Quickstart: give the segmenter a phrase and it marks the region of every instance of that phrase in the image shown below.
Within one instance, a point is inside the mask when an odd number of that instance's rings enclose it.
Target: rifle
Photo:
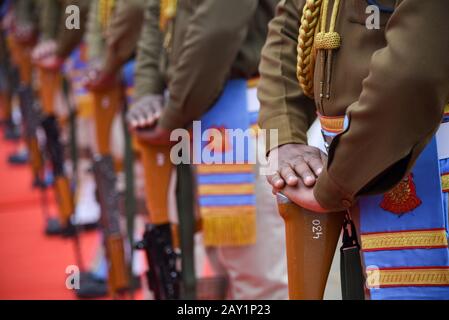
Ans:
[[[94,113],[96,128],[96,137],[98,149],[97,154],[94,158],[94,172],[97,188],[101,212],[101,221],[104,237],[104,243],[109,264],[109,285],[112,295],[115,297],[123,294],[130,289],[130,280],[128,267],[126,262],[123,239],[120,229],[120,213],[118,208],[119,197],[116,187],[116,177],[114,163],[110,149],[110,132],[113,120],[118,110],[122,93],[118,86],[106,91],[93,93],[94,99]]]
[[[323,214],[312,212],[298,206],[292,202],[284,195],[280,193],[277,196],[279,211],[285,222],[289,295],[292,300],[323,300],[327,280],[336,248],[340,235],[345,214],[341,213]]]
[[[40,189],[41,197],[41,202],[43,218],[46,223],[46,233],[50,235],[55,233],[59,233],[60,225],[58,220],[50,217],[47,193],[47,184],[44,177],[44,161],[37,136],[37,131],[41,121],[41,115],[38,109],[38,105],[34,98],[33,89],[28,85],[20,84],[17,91],[19,97],[21,114],[22,114],[25,139],[28,149],[30,157],[30,163],[33,175],[33,186]]]
[[[148,224],[144,236],[144,240],[137,244],[137,249],[145,249],[148,258],[149,270],[147,276],[150,289],[154,292],[157,300],[166,300],[179,299],[180,295],[179,288],[179,273],[176,269],[176,263],[177,257],[173,243],[173,235],[168,213],[168,196],[169,188],[173,167],[170,161],[170,146],[155,146],[144,143],[139,143],[139,148],[144,169],[146,200],[146,204],[149,212],[151,224]]]
[[[16,63],[19,73],[19,77],[14,77],[13,82],[14,80],[13,86],[17,89],[20,105],[20,109],[23,119],[23,123],[25,134],[25,138],[30,154],[30,160],[33,172],[34,181],[33,185],[37,186],[41,184],[40,176],[43,170],[43,160],[39,149],[39,145],[36,133],[39,125],[40,115],[36,107],[34,100],[34,95],[31,83],[32,81],[32,66],[30,54],[31,48],[20,44],[15,40],[13,36],[9,36],[8,41],[12,56],[12,60]]]
[[[72,162],[72,173],[75,184],[77,184],[78,170],[78,154],[77,131],[77,112],[76,108],[72,103],[69,98],[69,93],[71,89],[69,81],[64,76],[63,81],[63,85],[62,85],[65,101],[69,107],[69,131],[70,140],[69,138],[70,152],[70,158]]]
[[[173,248],[171,227],[169,223],[161,225],[147,224],[146,227],[143,240],[136,244],[136,248],[140,250],[145,250],[149,265],[149,269],[147,272],[147,277],[149,288],[154,292],[156,300],[178,300],[180,297],[180,275],[177,269],[177,255]]]
[[[19,85],[18,89],[18,93],[20,105],[20,109],[23,120],[24,134],[30,156],[30,162],[34,179],[33,186],[41,186],[43,178],[43,174],[44,164],[37,136],[37,130],[41,121],[41,114],[40,114],[34,99],[33,89],[27,85]]]
[[[32,47],[28,45],[21,44],[17,41],[16,41],[12,35],[11,35],[6,38],[11,52],[11,59],[17,66],[19,70],[20,81],[22,85],[31,86],[32,80],[32,70],[31,53]]]
[[[106,253],[109,263],[109,281],[110,289],[114,297],[125,293],[130,288],[129,281],[128,270],[126,262],[122,234],[121,236],[118,203],[118,193],[116,189],[116,178],[112,156],[104,155],[106,156],[96,156],[94,160],[94,173],[97,185],[98,195],[101,211],[101,219],[103,230]]]
[[[97,144],[98,150],[97,150],[100,155],[107,155],[111,154],[110,145],[110,133],[114,118],[119,109],[119,105],[122,100],[122,92],[121,87],[117,86],[103,92],[93,92],[94,106],[94,112],[96,135]]]
[[[42,126],[46,135],[46,147],[52,166],[54,177],[54,185],[59,212],[59,217],[62,228],[63,227],[65,235],[69,236],[73,235],[75,231],[70,219],[74,211],[74,202],[70,182],[65,174],[64,163],[64,153],[63,146],[60,140],[60,133],[56,117],[53,114],[45,118],[42,122]]]
[[[61,74],[57,71],[51,70],[47,70],[43,68],[38,69],[39,83],[39,88],[40,100],[42,105],[43,113],[47,115],[51,115],[55,113],[55,100],[57,92],[62,88],[62,78]]]
[[[131,247],[129,258],[129,269],[128,271],[130,279],[133,279],[133,274],[134,246],[133,248],[134,240],[134,233],[135,217],[137,210],[137,206],[135,192],[134,165],[134,153],[132,141],[130,133],[127,127],[126,114],[128,109],[128,105],[126,99],[125,100],[124,108],[122,114],[122,121],[125,140],[125,159],[124,163],[126,184],[124,199],[124,209],[126,217],[128,238],[128,243]],[[134,300],[134,283],[130,283],[130,291],[131,299]]]
[[[46,137],[46,149],[51,162],[55,181],[54,185],[58,206],[60,223],[63,229],[63,234],[67,236],[71,236],[75,235],[76,231],[70,220],[75,208],[72,190],[70,182],[65,172],[64,163],[64,148],[60,140],[60,130],[57,119],[55,115],[55,108],[54,104],[57,91],[61,89],[62,81],[61,75],[55,71],[46,70],[42,68],[39,70],[40,84],[40,96],[44,118],[41,124],[44,130]]]

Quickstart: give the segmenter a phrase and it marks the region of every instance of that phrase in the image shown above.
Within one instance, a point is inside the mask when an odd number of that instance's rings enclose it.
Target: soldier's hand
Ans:
[[[51,56],[55,54],[57,47],[56,42],[52,40],[47,40],[49,41],[44,41],[35,46],[33,50],[31,55],[33,63],[38,64],[44,59]]]
[[[104,71],[102,67],[102,62],[98,60],[90,61],[90,65],[84,75],[81,81],[82,85],[88,90],[94,92],[102,92],[112,88],[119,84],[119,78],[117,74]]]
[[[330,211],[325,209],[319,204],[314,195],[313,188],[305,186],[300,179],[296,187],[287,186],[283,188],[282,193],[289,199],[296,204],[302,208],[315,212],[320,213],[327,213]],[[277,194],[277,191],[273,189],[273,193]]]
[[[111,74],[103,71],[99,71],[94,74],[94,76],[87,81],[86,80],[85,87],[90,91],[97,92],[101,92],[111,88],[115,86],[118,82],[118,78],[115,74]]]
[[[153,145],[168,145],[172,144],[170,137],[171,131],[164,128],[159,125],[156,125],[150,128],[141,128],[134,131],[135,134],[138,140]]]
[[[64,62],[64,60],[56,55],[55,53],[54,55],[52,55],[40,60],[37,64],[40,67],[47,70],[54,71],[58,71],[62,66]]]
[[[156,124],[161,114],[163,108],[164,100],[163,95],[147,95],[142,97],[136,101],[128,112],[127,117],[127,121],[129,126],[132,130],[146,128],[150,128]]]
[[[327,160],[327,157],[320,149],[306,145],[300,144],[286,144],[270,152],[268,160],[271,167],[273,163],[278,165],[274,169],[274,173],[267,177],[268,181],[275,190],[281,190],[287,186],[292,187],[297,187],[300,181],[307,187],[311,188],[315,185],[317,177],[320,175]]]
[[[14,36],[17,42],[21,43],[22,44],[32,44],[35,42],[36,38],[36,31],[33,25],[28,23],[24,24],[17,24],[15,27],[14,32]]]

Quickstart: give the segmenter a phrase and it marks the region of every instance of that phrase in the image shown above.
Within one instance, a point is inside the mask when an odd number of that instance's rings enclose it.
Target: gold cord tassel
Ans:
[[[297,53],[298,53],[297,62],[297,75],[300,85],[303,90],[305,95],[311,98],[314,96],[313,85],[313,79],[315,59],[314,54],[314,40],[319,22],[322,0],[307,0],[302,12],[301,25],[299,31]]]
[[[314,97],[313,86],[314,62],[314,54],[315,50],[319,50],[320,60],[320,102],[325,97],[330,99],[330,86],[333,52],[341,46],[341,39],[339,34],[335,30],[336,21],[338,14],[340,4],[340,0],[335,0],[334,2],[329,31],[326,33],[329,0],[308,0],[303,9],[303,14],[301,20],[301,26],[299,31],[298,46],[298,63],[297,74],[300,85],[306,95],[312,98]],[[326,94],[323,93],[326,87]]]
[[[160,0],[160,20],[159,22],[160,30],[165,31],[167,30],[168,22],[175,17],[177,6],[177,0]]]
[[[113,11],[115,4],[115,0],[99,0],[98,16],[99,22],[103,31],[107,30]]]

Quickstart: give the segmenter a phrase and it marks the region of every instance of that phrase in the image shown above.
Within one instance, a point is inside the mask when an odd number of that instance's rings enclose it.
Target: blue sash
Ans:
[[[360,230],[361,244],[367,277],[367,284],[373,300],[398,299],[449,299],[448,196],[449,190],[443,188],[449,172],[449,159],[443,159],[439,157],[436,138],[433,138],[418,159],[410,175],[391,191],[383,195],[363,197],[359,200],[360,220]],[[334,137],[336,133],[323,130],[324,137]],[[345,118],[343,126],[347,128],[348,122]]]
[[[205,246],[236,246],[253,244],[256,240],[254,183],[255,179],[253,162],[255,154],[251,153],[253,140],[248,138],[245,142],[245,152],[240,154],[236,151],[242,151],[242,145],[230,137],[226,130],[235,129],[248,130],[256,117],[248,104],[248,88],[246,80],[232,80],[227,83],[221,96],[214,106],[201,118],[201,129],[198,127],[199,123],[194,124],[193,133],[195,138],[193,147],[194,161],[201,162],[197,167],[198,190],[200,211],[203,223],[204,240]],[[209,141],[206,130],[214,128],[216,133]],[[232,159],[234,164],[226,163],[226,159]],[[204,141],[198,143],[202,136]]]
[[[123,79],[126,92],[126,96],[128,105],[130,105],[133,103],[134,89],[134,81],[135,63],[136,65],[135,60],[130,60],[123,68]]]
[[[64,64],[63,68],[63,72],[67,77],[70,80],[72,92],[74,97],[75,103],[78,109],[78,115],[81,117],[88,117],[92,116],[93,108],[93,99],[92,94],[83,86],[82,80],[87,68],[87,63],[83,55],[84,48],[84,44],[81,44],[78,48],[74,50]]]
[[[444,205],[447,194],[442,193],[442,189],[440,177],[444,162],[439,163],[435,139],[433,139],[419,158],[409,177],[410,181],[390,192],[398,194],[393,199],[398,196],[408,198],[410,202],[414,202],[411,211],[403,213],[392,212],[385,203],[387,195],[364,197],[360,200],[362,249],[368,277],[367,283],[373,299],[449,299],[449,254],[447,238],[448,226],[447,203]]]

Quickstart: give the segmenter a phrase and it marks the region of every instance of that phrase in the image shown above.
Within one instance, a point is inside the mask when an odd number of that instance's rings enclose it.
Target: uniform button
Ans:
[[[352,206],[352,202],[346,199],[342,200],[342,205],[346,208],[350,208]]]

